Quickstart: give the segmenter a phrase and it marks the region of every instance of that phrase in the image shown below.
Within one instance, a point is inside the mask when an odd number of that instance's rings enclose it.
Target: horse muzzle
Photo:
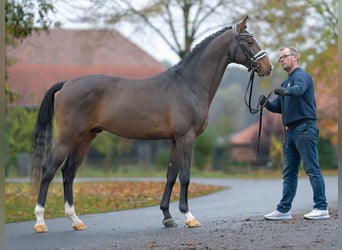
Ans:
[[[260,78],[261,77],[268,76],[270,75],[273,68],[273,65],[271,64],[267,65],[263,64],[258,64],[258,65],[254,70]]]
[[[257,62],[253,62],[253,63],[249,69],[249,71],[253,71],[257,73],[259,77],[269,76],[271,74],[273,67],[273,66],[268,57],[264,57]]]

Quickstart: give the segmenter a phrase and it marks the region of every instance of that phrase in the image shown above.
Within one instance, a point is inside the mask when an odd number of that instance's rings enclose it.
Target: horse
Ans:
[[[166,227],[172,227],[177,226],[169,211],[169,203],[173,187],[178,177],[180,182],[180,189],[179,210],[185,217],[185,225],[190,228],[201,226],[200,222],[190,212],[188,204],[188,188],[190,181],[190,169],[195,139],[207,128],[209,108],[228,64],[233,63],[244,65],[250,71],[255,72],[261,77],[271,75],[272,65],[265,51],[260,48],[253,35],[247,32],[247,15],[243,20],[232,26],[223,28],[204,39],[186,56],[177,64],[161,73],[145,79],[134,79],[103,75],[87,75],[57,83],[48,90],[43,98],[38,114],[34,135],[34,145],[32,157],[32,185],[39,191],[34,212],[36,217],[35,232],[48,232],[44,219],[44,208],[49,185],[59,167],[63,165],[61,169],[63,178],[65,215],[70,219],[74,230],[83,230],[88,228],[76,214],[73,199],[73,182],[77,171],[87,151],[90,144],[99,133],[104,130],[125,138],[136,139],[166,139],[172,141],[170,157],[167,171],[165,188],[160,203],[160,208],[164,217],[161,223]],[[55,114],[57,136],[55,144],[52,148],[52,121]]]

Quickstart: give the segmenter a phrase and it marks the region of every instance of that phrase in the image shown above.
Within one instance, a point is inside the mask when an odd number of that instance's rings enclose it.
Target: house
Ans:
[[[53,29],[48,32],[34,33],[15,48],[7,46],[6,50],[7,56],[14,60],[13,64],[7,67],[8,79],[9,87],[19,93],[21,97],[15,100],[15,104],[27,106],[38,106],[48,88],[57,82],[88,74],[105,74],[131,78],[144,78],[152,76],[161,72],[166,69],[163,65],[137,46],[124,37],[118,32],[114,30],[73,30]]]
[[[230,154],[229,159],[233,160],[245,162],[255,163],[257,158],[257,146],[259,126],[259,121],[249,126],[231,137],[229,142],[230,146]],[[275,135],[277,138],[281,138],[283,132],[281,122],[281,115],[269,112],[265,112],[263,116],[262,123],[261,135],[260,140],[260,155],[262,156],[268,153],[271,135]]]

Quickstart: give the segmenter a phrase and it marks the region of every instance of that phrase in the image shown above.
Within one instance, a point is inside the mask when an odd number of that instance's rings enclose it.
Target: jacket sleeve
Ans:
[[[293,86],[287,88],[289,97],[290,96],[303,96],[308,87],[308,83],[310,82],[310,79],[308,79],[308,76],[304,74],[299,74],[295,77]]]
[[[281,106],[281,98],[282,97],[278,96],[273,100],[268,102],[265,107],[270,111],[274,113],[282,113]]]

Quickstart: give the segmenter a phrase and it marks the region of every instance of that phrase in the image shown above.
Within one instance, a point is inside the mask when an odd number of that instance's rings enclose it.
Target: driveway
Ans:
[[[270,230],[270,234],[285,230],[290,231],[295,225],[297,229],[293,231],[293,239],[298,239],[301,225],[313,227],[326,226],[327,235],[331,235],[331,231],[335,231],[335,219],[320,221],[308,221],[302,219],[302,215],[312,209],[312,192],[308,178],[300,178],[297,193],[293,206],[294,222],[288,223],[263,221],[263,215],[273,210],[280,199],[282,184],[280,179],[195,179],[191,182],[226,186],[230,188],[213,194],[191,199],[189,203],[191,211],[201,222],[202,227],[190,229],[184,226],[184,216],[178,212],[178,202],[171,203],[170,208],[178,227],[174,228],[164,228],[161,223],[163,216],[158,206],[131,210],[80,216],[89,229],[84,231],[73,231],[69,220],[65,218],[52,219],[46,220],[49,232],[44,234],[37,234],[33,232],[34,221],[6,224],[6,249],[18,250],[25,249],[137,249],[246,249],[251,245],[251,249],[264,249],[280,242],[279,240],[268,243],[260,239],[270,237],[260,230],[260,225],[265,225],[264,230]],[[337,217],[336,213],[338,205],[338,177],[325,177],[326,185],[326,191],[329,207],[336,212],[333,216]],[[309,244],[316,241],[307,236],[308,243],[303,239],[297,244]],[[259,234],[264,233],[255,240],[253,233],[253,228],[258,228]],[[336,235],[332,235],[327,249],[332,249]],[[325,249],[326,244],[318,244],[318,249]],[[312,230],[308,228],[309,236]],[[241,243],[242,238],[245,242]]]

